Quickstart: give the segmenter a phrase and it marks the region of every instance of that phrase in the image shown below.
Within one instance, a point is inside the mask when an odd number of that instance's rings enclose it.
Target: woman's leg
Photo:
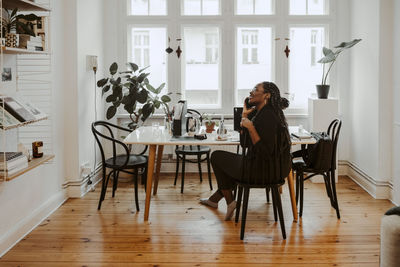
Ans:
[[[242,156],[237,154],[224,151],[214,151],[211,156],[211,162],[217,182],[218,186],[218,190],[209,198],[209,200],[216,203],[223,197],[224,197],[228,205],[233,201],[232,191],[235,185],[234,179],[240,179],[241,172]]]

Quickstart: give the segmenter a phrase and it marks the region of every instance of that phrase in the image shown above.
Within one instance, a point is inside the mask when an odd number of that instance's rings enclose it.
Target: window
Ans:
[[[236,71],[236,105],[241,105],[246,97],[248,96],[249,92],[258,82],[263,81],[272,80],[272,29],[268,27],[262,27],[258,28],[252,27],[237,27],[237,49],[236,56],[237,60]]]
[[[290,0],[290,15],[328,15],[327,4],[326,2],[329,0]]]
[[[220,1],[218,0],[183,0],[183,15],[219,15],[220,13]]]
[[[272,1],[270,0],[236,0],[236,14],[239,15],[266,15],[273,14],[272,9]]]
[[[128,0],[129,2],[129,6],[128,10],[130,15],[165,15],[167,14],[166,1],[168,0]]]
[[[148,70],[151,74],[148,79],[152,85],[157,86],[167,81],[166,56],[164,51],[166,43],[166,28],[150,27],[145,28],[133,26],[131,24],[129,34],[131,36],[128,47],[128,62],[134,62],[141,68],[149,67]],[[163,93],[167,93],[167,88],[163,88]]]
[[[182,65],[182,71],[183,97],[187,100],[189,105],[193,105],[199,107],[218,107],[221,105],[220,100],[220,79],[219,48],[219,28],[215,26],[200,26],[196,27],[188,26],[183,28],[183,36],[184,44],[183,48],[184,54],[182,60],[186,63]]]
[[[142,67],[149,66],[150,82],[156,86],[164,82],[168,85],[165,92],[170,92],[174,102],[180,99],[186,99],[190,108],[198,109],[202,112],[231,114],[233,105],[242,105],[244,99],[255,85],[262,81],[274,81],[280,88],[282,95],[290,94],[291,105],[286,113],[305,113],[307,109],[308,99],[315,91],[315,85],[320,83],[323,65],[317,62],[322,56],[322,46],[332,47],[329,41],[335,26],[335,18],[332,5],[337,1],[321,0],[147,0],[125,0],[127,4],[120,9],[122,27],[121,34],[127,34],[120,43],[123,51],[128,51],[120,57],[126,61],[133,61]],[[291,50],[287,57],[285,51],[286,45]],[[172,47],[172,53],[166,53],[166,47]],[[179,59],[177,53],[178,45],[182,52]],[[330,77],[334,81],[335,72],[333,70]]]

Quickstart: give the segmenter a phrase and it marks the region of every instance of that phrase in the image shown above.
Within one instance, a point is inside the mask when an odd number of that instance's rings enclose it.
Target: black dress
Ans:
[[[219,189],[233,189],[235,185],[235,180],[249,179],[256,183],[259,177],[264,177],[267,172],[272,168],[266,164],[272,156],[274,152],[276,141],[276,135],[279,124],[278,119],[270,105],[265,105],[261,110],[255,111],[248,116],[251,120],[260,138],[260,140],[255,144],[253,144],[249,135],[245,129],[241,135],[241,142],[242,146],[247,146],[248,152],[245,161],[242,155],[220,150],[213,152],[211,156],[211,162],[217,181]],[[247,172],[243,173],[243,166]]]

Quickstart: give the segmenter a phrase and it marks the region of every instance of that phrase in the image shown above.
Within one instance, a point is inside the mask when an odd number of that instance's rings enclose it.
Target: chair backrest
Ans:
[[[253,159],[254,155],[250,155],[246,142],[242,142],[243,158],[242,176],[246,183],[255,186],[259,186],[261,187],[265,185],[279,184],[284,182],[284,180],[288,175],[291,169],[291,156],[290,152],[291,146],[290,136],[287,127],[281,126],[277,129],[274,141],[274,148],[273,155],[267,158],[262,155],[258,155]],[[242,139],[247,140],[246,136]],[[248,134],[245,129],[245,135]]]
[[[334,119],[330,124],[328,128],[327,133],[331,138],[333,141],[333,149],[331,165],[334,170],[336,169],[336,165],[337,149],[338,141],[342,123],[340,119]]]
[[[102,142],[101,143],[100,137],[104,140],[112,143],[112,147],[114,163],[115,165],[115,162],[117,154],[117,145],[119,145],[123,148],[125,153],[126,153],[126,160],[125,164],[121,165],[121,167],[127,164],[129,159],[129,150],[126,144],[118,140],[114,137],[113,129],[118,129],[131,132],[131,130],[125,128],[108,122],[106,121],[97,121],[92,123],[92,131],[93,133],[100,150],[103,164],[104,167],[105,165],[105,153]],[[99,130],[100,128],[104,128],[104,132],[100,132]]]

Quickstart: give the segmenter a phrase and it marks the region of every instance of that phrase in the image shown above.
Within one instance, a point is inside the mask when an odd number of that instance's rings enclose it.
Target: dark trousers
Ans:
[[[242,167],[241,169],[242,161],[242,155],[225,151],[219,151],[214,151],[211,155],[211,162],[217,182],[219,191],[220,190],[234,189],[235,184],[235,180],[242,180]]]

